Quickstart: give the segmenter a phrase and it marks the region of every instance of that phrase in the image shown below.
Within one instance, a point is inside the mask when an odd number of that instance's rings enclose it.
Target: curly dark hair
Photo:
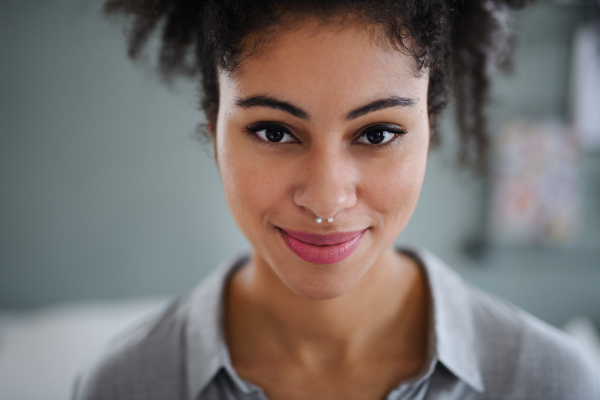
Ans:
[[[208,126],[215,125],[219,101],[218,70],[234,72],[244,58],[260,47],[277,27],[309,16],[326,20],[333,17],[350,16],[381,27],[392,46],[407,51],[414,57],[418,70],[429,70],[428,105],[432,144],[436,145],[439,140],[435,122],[447,105],[449,96],[455,101],[456,119],[460,136],[460,162],[480,170],[486,165],[488,141],[486,131],[485,107],[488,97],[490,65],[506,69],[509,64],[510,42],[506,27],[507,11],[525,6],[530,0],[107,0],[103,8],[108,15],[121,14],[129,17],[128,54],[131,59],[137,59],[154,32],[163,30],[158,58],[158,68],[161,75],[167,81],[178,75],[192,77],[200,74],[202,89],[201,105],[206,115]]]

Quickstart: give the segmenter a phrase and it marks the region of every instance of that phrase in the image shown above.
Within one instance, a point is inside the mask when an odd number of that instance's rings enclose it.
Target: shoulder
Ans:
[[[73,400],[142,400],[167,399],[172,400],[187,399],[188,392],[196,392],[212,379],[223,364],[222,351],[225,345],[223,340],[221,328],[223,299],[226,283],[230,275],[247,261],[249,255],[244,251],[227,260],[205,277],[195,289],[187,295],[175,301],[163,311],[117,337],[101,353],[80,375],[75,384]]]
[[[472,387],[481,392],[480,399],[577,400],[600,400],[600,374],[591,361],[567,335],[506,301],[473,287],[439,259],[424,250],[420,249],[414,253],[427,272],[433,298],[436,336],[443,338],[437,342],[440,359],[457,376],[471,380]]]
[[[187,297],[175,301],[164,310],[117,336],[107,346],[77,377],[73,394],[73,400],[91,400],[108,399],[112,400],[157,399],[184,399],[184,343],[183,339],[186,321]]]
[[[566,334],[507,302],[469,286],[468,292],[471,299],[471,312],[481,372],[487,392],[497,393],[498,398],[558,399],[591,400],[600,398],[600,375],[596,368],[580,349]]]

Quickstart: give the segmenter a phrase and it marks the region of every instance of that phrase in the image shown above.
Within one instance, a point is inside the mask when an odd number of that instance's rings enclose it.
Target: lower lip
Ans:
[[[314,245],[299,240],[287,234],[284,230],[280,231],[285,242],[294,253],[307,262],[318,264],[331,264],[341,262],[350,256],[358,246],[361,239],[365,231],[361,231],[354,237],[344,242],[332,245]]]

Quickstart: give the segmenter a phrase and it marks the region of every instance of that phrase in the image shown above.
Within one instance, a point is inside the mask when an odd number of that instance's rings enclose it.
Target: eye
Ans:
[[[247,130],[251,132],[258,137],[263,140],[270,143],[275,143],[296,142],[297,140],[291,133],[289,129],[279,124],[267,123],[261,123],[247,128]]]
[[[357,143],[372,145],[382,145],[387,143],[393,140],[398,136],[406,133],[406,131],[399,127],[391,125],[377,125],[366,128],[356,140]]]

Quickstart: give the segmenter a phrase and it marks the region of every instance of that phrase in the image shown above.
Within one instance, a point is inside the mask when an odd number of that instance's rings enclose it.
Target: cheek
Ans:
[[[410,218],[417,204],[424,177],[427,159],[428,143],[425,139],[429,133],[423,133],[407,140],[403,149],[391,160],[386,160],[376,168],[370,168],[364,177],[365,189],[363,194],[367,203],[377,212],[385,218],[383,226],[388,227],[403,228]]]
[[[266,215],[272,214],[284,200],[286,191],[286,181],[281,178],[287,175],[282,169],[281,165],[270,165],[260,158],[260,155],[254,154],[244,150],[244,140],[228,137],[226,132],[221,139],[217,141],[217,147],[218,163],[224,191],[230,209],[234,218],[246,236],[260,224]],[[256,231],[252,235],[257,235]]]

